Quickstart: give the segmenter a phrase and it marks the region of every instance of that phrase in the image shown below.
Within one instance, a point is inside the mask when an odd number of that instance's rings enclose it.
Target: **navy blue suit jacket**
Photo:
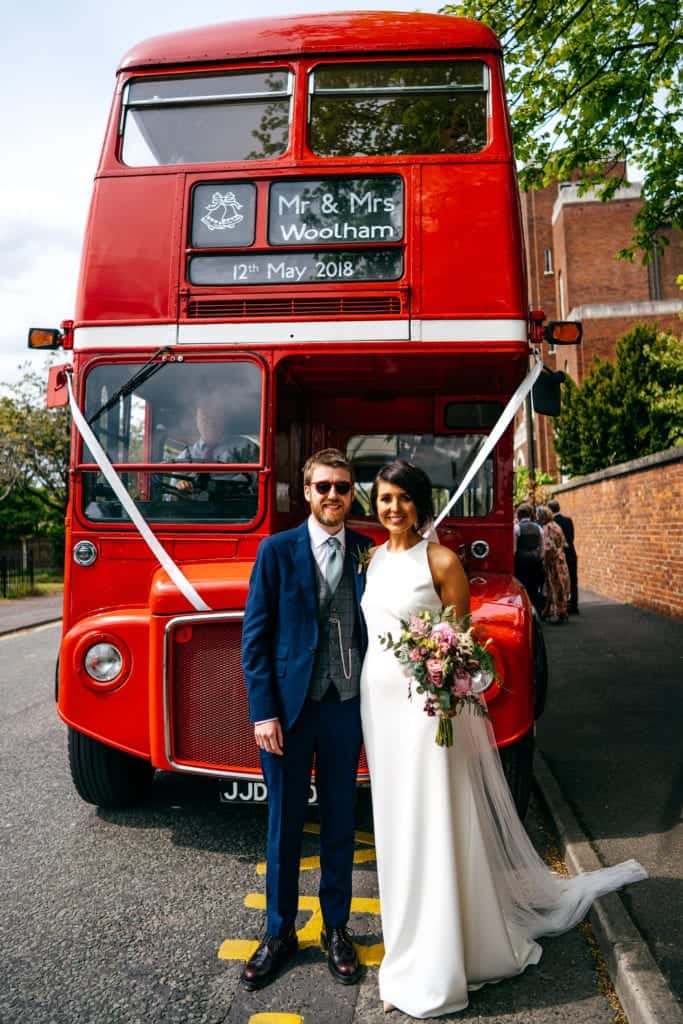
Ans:
[[[285,730],[294,724],[302,708],[310,683],[318,640],[318,610],[316,577],[308,527],[306,520],[301,526],[264,539],[260,544],[251,577],[242,633],[242,667],[248,694],[251,722],[279,718]],[[360,608],[366,573],[357,571],[356,551],[371,546],[372,539],[346,528],[346,558],[353,561],[353,578],[361,632],[362,655],[367,648],[367,634]]]

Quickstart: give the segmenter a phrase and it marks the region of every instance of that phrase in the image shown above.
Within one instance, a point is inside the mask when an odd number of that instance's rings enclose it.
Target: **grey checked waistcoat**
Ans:
[[[343,574],[334,594],[330,595],[326,581],[314,559],[318,596],[318,612],[319,632],[318,645],[308,695],[313,701],[321,701],[332,682],[343,702],[359,695],[361,662],[360,645],[360,631],[354,594],[353,566],[350,559],[345,558]],[[345,677],[344,664],[350,679]],[[339,631],[341,629],[341,651],[340,646]]]

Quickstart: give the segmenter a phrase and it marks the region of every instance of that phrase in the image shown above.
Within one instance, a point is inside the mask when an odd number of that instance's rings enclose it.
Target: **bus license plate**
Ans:
[[[231,780],[224,785],[219,794],[220,803],[238,804],[245,803],[267,803],[268,792],[265,782],[244,780]],[[317,792],[315,784],[311,783],[308,800],[309,805],[317,804]]]

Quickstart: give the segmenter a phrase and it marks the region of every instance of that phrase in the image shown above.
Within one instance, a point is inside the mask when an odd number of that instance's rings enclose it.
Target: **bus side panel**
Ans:
[[[61,646],[58,708],[61,718],[72,728],[106,744],[146,758],[150,756],[148,683],[150,618],[148,610],[118,608],[115,612],[96,615],[83,619],[64,635]],[[115,644],[123,654],[124,666],[120,682],[110,687],[99,685],[88,676],[83,665],[84,655],[90,646],[103,641]]]
[[[484,636],[490,637],[494,645],[494,656],[502,674],[500,690],[488,705],[498,746],[505,746],[517,740],[533,727],[534,709],[533,655],[531,637],[531,611],[527,596],[520,584],[513,577],[492,575],[482,585],[473,581],[471,585],[472,609],[472,620],[476,627],[480,627]]]
[[[450,318],[456,309],[459,318],[527,318],[527,308],[521,228],[515,176],[509,164],[471,164],[463,165],[461,175],[456,167],[436,164],[422,166],[421,316]]]
[[[177,317],[177,302],[182,194],[179,185],[183,176],[155,174],[105,178],[96,181],[84,250],[85,255],[81,271],[76,310],[76,322],[110,321],[175,321]]]

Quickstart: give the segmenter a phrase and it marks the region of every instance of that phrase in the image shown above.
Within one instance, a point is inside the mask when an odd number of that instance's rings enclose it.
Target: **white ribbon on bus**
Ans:
[[[96,463],[143,539],[168,575],[194,608],[199,611],[208,611],[212,610],[201,597],[159,541],[133,501],[113,467],[107,455],[77,405],[72,389],[71,372],[66,372],[66,378],[71,412],[78,431],[93,455]],[[470,482],[475,476],[522,404],[542,370],[543,366],[540,356],[536,352],[534,365],[513,394],[491,432],[454,493],[433,524],[434,532],[462,495]]]
[[[158,540],[128,493],[91,428],[80,411],[74,397],[71,378],[71,373],[67,372],[66,377],[72,415],[78,430],[94,457],[96,463],[143,539],[168,575],[194,608],[198,611],[212,611]]]
[[[491,432],[451,498],[435,520],[433,526],[435,530],[462,495],[470,482],[475,476],[515,415],[543,369],[542,359],[538,353],[534,352],[535,360],[534,364],[529,372],[513,394]]]

